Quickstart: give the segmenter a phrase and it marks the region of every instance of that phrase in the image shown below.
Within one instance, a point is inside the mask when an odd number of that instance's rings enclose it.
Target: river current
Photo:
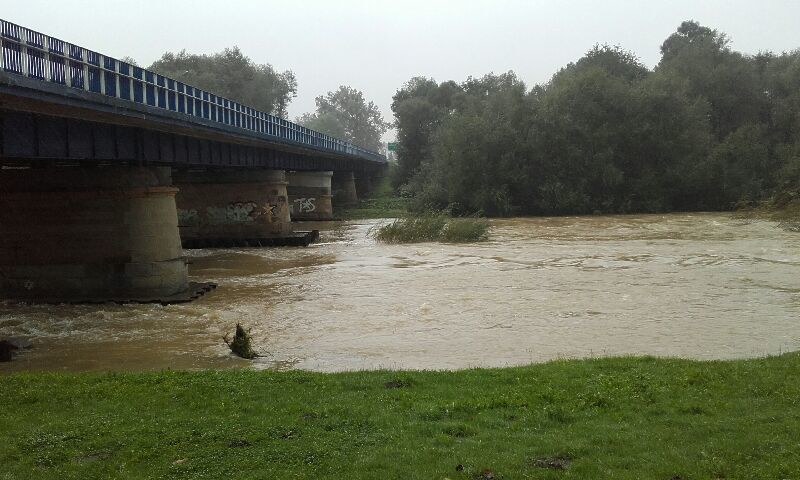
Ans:
[[[195,302],[179,305],[22,305],[11,302],[0,303],[0,336],[27,336],[35,346],[0,367],[0,372],[54,370],[63,371],[193,369],[245,367],[251,363],[232,357],[221,338],[239,323],[250,329],[256,349],[265,355],[252,364],[255,368],[330,371],[366,369],[451,369],[519,365],[556,359],[619,355],[649,355],[703,359],[750,358],[800,349],[800,234],[787,232],[768,221],[744,221],[725,214],[674,214],[658,215],[525,218],[493,221],[490,241],[464,245],[437,244],[387,245],[374,242],[367,234],[379,221],[303,225],[299,228],[323,228],[321,242],[307,248],[213,249],[188,251],[192,280],[218,282],[218,289]]]

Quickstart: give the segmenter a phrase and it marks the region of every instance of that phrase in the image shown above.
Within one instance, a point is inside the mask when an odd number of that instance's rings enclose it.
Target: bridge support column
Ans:
[[[372,176],[365,172],[363,172],[356,176],[355,177],[355,183],[357,191],[362,197],[366,197],[370,195],[374,189],[374,182]]]
[[[324,171],[322,172],[293,172],[287,173],[289,206],[292,220],[329,220],[333,219],[331,180],[333,172]]]
[[[38,301],[159,301],[188,290],[187,269],[178,234],[175,198],[176,189],[172,187],[169,167],[93,167],[0,169],[0,296]]]
[[[334,204],[338,207],[344,207],[353,206],[358,204],[358,197],[355,180],[353,172],[334,172],[332,179],[332,188]]]
[[[176,198],[181,238],[185,248],[251,246],[282,244],[282,239],[291,237],[292,231],[289,207],[287,201],[287,185],[285,172],[278,170],[191,170],[174,173],[175,184],[180,190]]]

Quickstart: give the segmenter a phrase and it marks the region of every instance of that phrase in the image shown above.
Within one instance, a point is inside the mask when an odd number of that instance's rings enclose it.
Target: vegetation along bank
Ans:
[[[518,368],[468,370],[455,372],[363,372],[339,373],[224,371],[103,374],[19,374],[0,377],[0,479],[130,478],[265,478],[292,478],[515,479],[524,478],[713,479],[800,478],[800,385],[791,379],[800,377],[800,354],[761,359],[707,362],[648,358],[616,358],[554,362]]]

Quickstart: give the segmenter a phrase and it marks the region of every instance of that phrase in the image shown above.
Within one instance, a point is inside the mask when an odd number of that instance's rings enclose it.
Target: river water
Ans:
[[[528,218],[493,221],[490,242],[465,245],[429,244],[399,245],[376,244],[367,234],[376,221],[313,225],[324,229],[321,242],[308,248],[188,250],[193,280],[218,282],[219,288],[196,302],[180,305],[134,305],[30,306],[0,302],[0,335],[30,336],[35,347],[0,367],[0,373],[25,370],[130,370],[227,368],[251,365],[231,356],[221,338],[240,322],[251,330],[256,348],[266,355],[252,364],[257,368],[333,371],[360,369],[453,369],[527,364],[561,358],[640,354],[706,359],[753,357],[800,349],[800,234],[786,232],[767,221],[743,221],[724,214],[675,214],[659,215]]]

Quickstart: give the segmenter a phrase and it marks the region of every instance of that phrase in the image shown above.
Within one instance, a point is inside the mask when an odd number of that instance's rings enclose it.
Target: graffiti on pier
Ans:
[[[317,209],[315,204],[316,198],[310,197],[312,198],[301,198],[294,200],[292,207],[292,211],[294,212],[295,203],[297,206],[297,213],[308,213],[313,212]]]
[[[179,226],[193,226],[198,225],[200,221],[198,211],[194,209],[178,209],[177,212],[178,218],[178,222]]]
[[[270,218],[276,215],[277,215],[276,209],[280,206],[271,204],[266,206],[263,209],[263,214],[269,216]]]
[[[247,202],[235,202],[228,205],[226,209],[226,214],[227,220],[234,223],[249,222],[255,221],[255,220],[259,215],[258,203],[251,201]]]
[[[260,205],[253,201],[238,202],[233,202],[224,207],[219,207],[211,206],[206,208],[209,223],[214,224],[250,223],[251,222],[261,221],[272,222],[279,217],[279,205],[273,204]]]

